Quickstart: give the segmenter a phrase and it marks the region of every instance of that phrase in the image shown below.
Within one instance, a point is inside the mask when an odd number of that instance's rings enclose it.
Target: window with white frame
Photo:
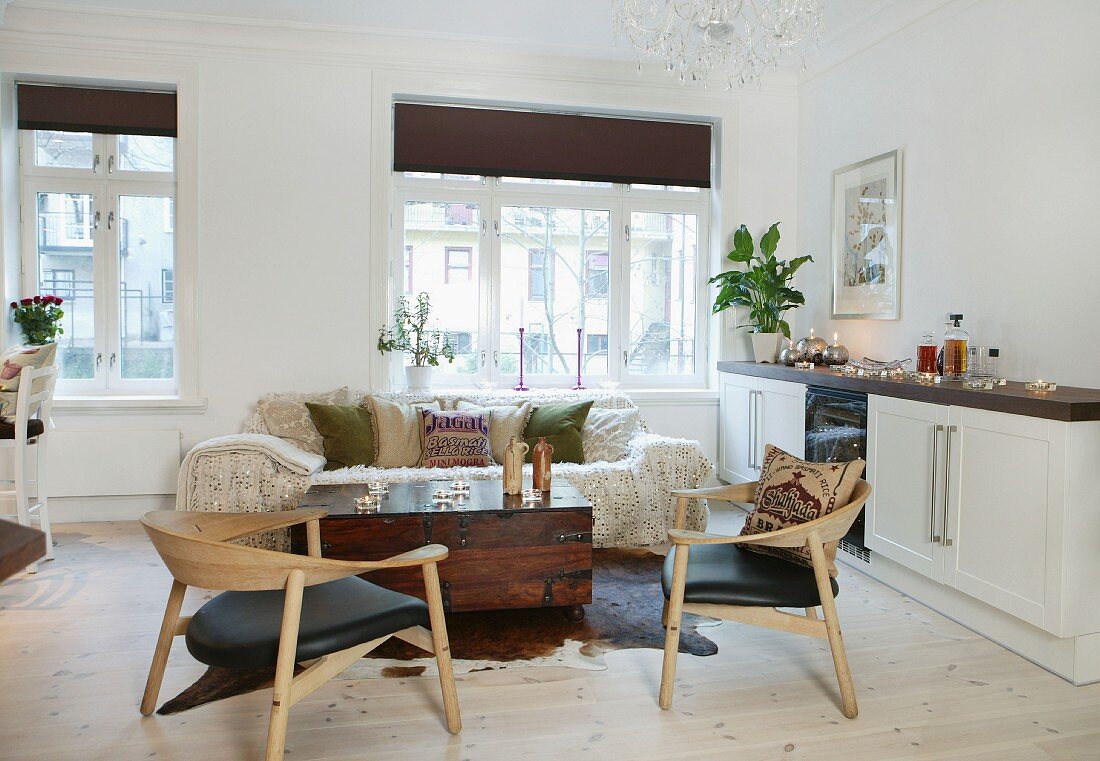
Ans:
[[[396,299],[426,291],[430,294],[437,326],[449,332],[458,355],[454,364],[439,366],[440,382],[464,385],[485,381],[504,388],[515,384],[519,368],[520,328],[524,328],[523,361],[527,379],[541,386],[572,386],[579,368],[586,386],[609,380],[633,387],[700,386],[705,385],[705,305],[700,297],[705,287],[706,218],[710,194],[697,188],[406,172],[394,172],[393,281]]]
[[[175,238],[174,234],[175,138],[162,136],[88,133],[51,129],[20,129],[23,203],[23,293],[53,294],[64,298],[63,334],[59,336],[60,392],[70,394],[172,394],[178,391],[175,337]]]

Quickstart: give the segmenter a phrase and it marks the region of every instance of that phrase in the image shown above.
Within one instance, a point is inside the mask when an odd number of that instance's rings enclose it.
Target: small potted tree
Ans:
[[[380,352],[400,352],[408,355],[413,364],[405,366],[407,390],[421,390],[430,388],[432,368],[439,365],[441,357],[453,362],[455,358],[454,349],[446,332],[429,327],[431,309],[428,292],[422,292],[417,295],[415,306],[410,307],[406,299],[402,299],[394,311],[392,328],[385,326],[381,328],[377,346]]]
[[[790,327],[783,317],[784,313],[805,303],[805,298],[801,292],[790,287],[795,274],[804,263],[814,261],[810,255],[797,257],[788,262],[776,258],[775,253],[780,237],[777,222],[772,225],[759,241],[760,256],[755,253],[753,239],[744,223],[734,232],[734,248],[726,257],[733,262],[747,265],[746,269],[725,270],[708,281],[718,284],[719,291],[711,312],[717,314],[731,307],[748,307],[749,324],[742,327],[751,328],[754,357],[757,362],[775,362],[779,348],[780,336],[790,337]]]

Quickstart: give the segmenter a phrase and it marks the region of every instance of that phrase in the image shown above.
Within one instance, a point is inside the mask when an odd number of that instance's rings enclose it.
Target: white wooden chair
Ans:
[[[829,642],[842,699],[842,713],[848,718],[855,718],[859,712],[834,601],[840,587],[830,577],[825,548],[845,535],[872,491],[867,481],[859,480],[848,503],[817,519],[779,531],[739,536],[725,536],[681,530],[689,500],[705,498],[744,503],[754,502],[757,483],[751,483],[673,492],[678,500],[674,528],[668,532],[673,546],[666,561],[662,581],[666,599],[663,622],[667,629],[659,703],[663,710],[671,707],[682,616],[685,612],[821,638]],[[808,547],[813,568],[806,568],[778,557],[740,550],[739,544],[772,547]],[[777,608],[802,608],[806,615],[784,612]],[[820,605],[824,620],[818,619],[815,609]]]
[[[0,518],[15,518],[20,525],[31,526],[34,522],[46,535],[46,560],[54,559],[52,536],[48,510],[47,477],[47,444],[52,423],[51,411],[58,370],[56,365],[38,369],[28,366],[21,370],[15,405],[14,423],[0,423],[0,449],[10,449],[13,453],[12,478],[0,480],[1,484],[10,484],[12,488],[0,490],[0,500],[13,502],[15,513],[0,514]],[[29,572],[36,573],[39,565],[35,563],[28,567]]]
[[[344,561],[322,558],[319,519],[327,513],[319,508],[265,513],[229,513],[156,511],[145,514],[141,523],[174,578],[140,709],[146,716],[154,711],[173,639],[184,635],[189,652],[203,664],[225,668],[276,668],[265,760],[276,761],[283,758],[289,711],[296,704],[393,635],[436,655],[447,730],[458,734],[461,722],[436,564],[448,557],[447,547],[432,544],[380,561]],[[254,533],[288,527],[305,522],[309,556],[238,546],[229,542]],[[374,585],[356,576],[376,569],[421,566],[427,602]],[[179,616],[187,586],[224,591],[205,604],[192,616]],[[310,664],[295,677],[295,663]]]

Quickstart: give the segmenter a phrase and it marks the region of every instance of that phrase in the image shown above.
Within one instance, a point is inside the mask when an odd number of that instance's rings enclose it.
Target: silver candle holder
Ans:
[[[454,492],[449,489],[438,489],[432,493],[432,502],[434,506],[441,508],[452,506],[454,503]]]

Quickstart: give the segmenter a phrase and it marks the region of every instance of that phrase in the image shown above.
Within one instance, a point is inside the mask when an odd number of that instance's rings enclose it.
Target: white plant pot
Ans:
[[[758,332],[750,334],[751,336],[755,361],[759,363],[776,363],[779,349],[780,341],[783,335],[781,332],[767,333]]]
[[[424,366],[405,366],[406,386],[408,390],[412,391],[419,390],[426,390],[431,388],[431,378],[433,367],[429,365]]]

